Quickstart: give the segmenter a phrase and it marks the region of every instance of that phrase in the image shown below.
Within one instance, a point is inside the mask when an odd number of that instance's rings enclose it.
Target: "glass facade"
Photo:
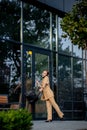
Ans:
[[[34,45],[48,49],[49,48],[50,30],[50,13],[46,10],[42,10],[38,8],[33,6],[34,5],[31,5],[24,3],[24,8],[23,19],[24,23],[23,24],[23,31],[24,39],[23,39],[25,43],[29,43]]]
[[[16,1],[18,0],[12,1],[9,0],[5,1],[1,0],[0,3],[0,36],[7,39],[11,39],[13,40],[20,41],[20,2]]]
[[[18,83],[19,80],[20,82],[20,70],[21,72],[20,65],[21,65],[20,60],[21,55],[20,52],[20,45],[14,43],[9,41],[1,40],[0,41],[0,83],[1,81],[0,88],[0,94],[2,95],[6,95],[7,93],[9,100],[9,102],[18,102],[19,100],[19,98],[20,90],[16,91],[16,93],[14,93],[14,90]]]
[[[59,17],[58,20],[58,27],[59,37],[58,48],[60,53],[63,53],[68,55],[72,55],[72,46],[71,42],[69,38],[62,38],[62,34],[64,33],[61,28],[60,23],[62,19],[62,18]]]
[[[23,6],[23,35],[22,39],[23,37],[24,53],[24,76],[27,76],[28,78],[32,78],[33,82],[32,88],[33,87],[35,86],[35,82],[37,78],[41,79],[42,78],[38,76],[41,74],[42,70],[47,69],[50,71],[51,83],[51,88],[53,89],[55,96],[55,98],[58,103],[60,107],[63,111],[66,119],[85,119],[85,103],[84,94],[87,90],[86,85],[87,80],[86,82],[87,58],[87,52],[80,49],[72,44],[69,38],[64,39],[62,36],[63,31],[62,30],[60,25],[61,19],[60,14],[54,14],[54,13],[44,9],[42,9],[28,3],[24,3]],[[17,85],[17,84],[21,79],[21,44],[17,43],[20,42],[21,27],[20,24],[22,19],[21,18],[21,9],[20,2],[14,1],[9,1],[9,0],[5,2],[1,0],[0,3],[0,18],[1,16],[0,23],[0,54],[0,73],[0,82],[2,82],[2,85],[0,85],[0,94],[8,94],[9,96],[9,102],[19,102],[19,100],[20,90],[14,94],[14,89]],[[46,117],[45,105],[42,101],[38,101],[35,105],[34,116],[35,114],[34,118],[39,119],[47,118]],[[53,114],[54,120],[58,118],[54,110],[53,109]],[[3,87],[6,86],[5,88]]]

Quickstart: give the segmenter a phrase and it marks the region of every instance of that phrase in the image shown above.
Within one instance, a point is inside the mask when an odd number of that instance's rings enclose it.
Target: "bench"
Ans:
[[[8,102],[8,96],[6,95],[0,95],[0,104],[7,104]]]
[[[4,94],[0,94],[0,110],[4,110],[13,109],[19,109],[19,103],[10,102],[10,104],[8,100],[8,95]]]
[[[8,95],[4,94],[0,94],[0,110],[8,110],[10,106],[10,104],[8,102]]]

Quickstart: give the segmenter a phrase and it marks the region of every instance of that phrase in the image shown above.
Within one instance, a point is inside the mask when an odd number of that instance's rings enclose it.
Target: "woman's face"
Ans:
[[[42,74],[43,79],[46,75],[47,77],[47,71],[43,71]]]

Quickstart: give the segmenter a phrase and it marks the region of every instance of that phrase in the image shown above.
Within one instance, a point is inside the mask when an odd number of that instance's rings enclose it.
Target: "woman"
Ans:
[[[32,86],[32,79],[26,78],[25,84],[25,88],[26,92],[30,91],[30,90]],[[20,90],[22,85],[20,81],[14,90],[14,94],[19,88]],[[29,112],[29,99],[28,101],[26,97],[26,108]],[[21,94],[21,90],[20,91],[19,102],[19,106],[21,103],[21,97],[22,99]]]
[[[58,115],[62,120],[64,115],[63,113],[60,109],[56,102],[55,101],[53,92],[50,87],[49,78],[49,72],[46,70],[45,69],[42,73],[42,79],[43,77],[41,84],[37,81],[37,85],[40,87],[39,91],[43,93],[42,94],[41,100],[47,101],[46,102],[47,114],[47,118],[46,122],[51,122],[52,120],[52,107],[55,109]]]
[[[26,91],[27,92],[29,92],[32,87],[32,79],[27,78],[25,83]],[[29,112],[29,107],[31,107],[31,106],[28,99],[26,97],[26,108]]]
[[[14,94],[18,89],[19,91],[19,107],[21,103],[21,82],[19,81],[15,89],[14,90]]]

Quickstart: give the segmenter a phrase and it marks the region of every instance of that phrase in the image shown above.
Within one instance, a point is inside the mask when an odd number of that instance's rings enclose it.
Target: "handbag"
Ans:
[[[42,94],[43,93],[38,90],[40,89],[37,85],[35,88],[35,92],[38,97],[38,100],[41,99]]]
[[[33,103],[37,101],[38,100],[38,96],[35,91],[35,89],[30,89],[32,90],[26,91],[26,95],[25,93],[27,100],[30,102],[28,103]]]

